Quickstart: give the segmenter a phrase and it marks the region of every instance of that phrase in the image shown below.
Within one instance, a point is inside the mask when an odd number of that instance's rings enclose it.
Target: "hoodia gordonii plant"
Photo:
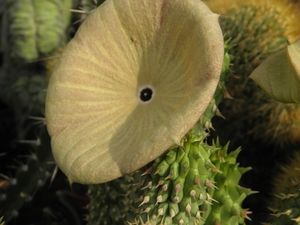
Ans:
[[[239,206],[248,193],[238,186],[238,181],[243,172],[235,163],[236,154],[226,156],[227,148],[222,148],[217,144],[210,146],[203,142],[205,137],[203,124],[209,129],[211,116],[218,112],[217,103],[225,90],[224,85],[220,85],[220,77],[224,53],[223,36],[218,23],[218,15],[213,13],[200,1],[128,1],[108,0],[90,14],[81,26],[73,40],[67,46],[50,80],[46,104],[46,123],[52,139],[51,144],[56,161],[71,183],[76,182],[88,184],[95,184],[109,181],[139,169],[162,154],[171,146],[167,156],[176,152],[163,172],[151,175],[158,177],[168,176],[169,167],[173,176],[165,177],[166,183],[173,178],[176,183],[171,182],[168,191],[173,189],[173,195],[164,205],[158,194],[156,205],[167,207],[172,204],[180,210],[172,212],[169,217],[161,220],[154,217],[158,215],[155,210],[150,212],[152,206],[146,207],[152,200],[147,201],[147,191],[154,193],[161,188],[158,182],[154,191],[151,184],[145,187],[142,201],[138,211],[148,212],[149,223],[178,223],[182,224],[210,222],[218,223],[223,222],[243,224],[248,212]],[[95,219],[97,212],[95,206],[90,203],[90,218]],[[160,163],[169,157],[164,156],[156,160],[158,171]],[[149,176],[146,180],[155,184],[156,178]],[[214,164],[220,164],[225,173],[221,172]],[[214,177],[221,187],[218,193]],[[107,194],[115,198],[109,188]],[[220,204],[212,207],[214,200]],[[228,186],[227,181],[232,180],[233,184]],[[226,189],[232,190],[228,196]],[[117,211],[111,208],[111,214]],[[217,87],[217,95],[213,98]],[[187,184],[183,190],[185,179]],[[189,130],[195,128],[186,136]],[[181,173],[180,180],[177,173]],[[99,212],[100,217],[105,215]]]
[[[205,128],[211,128],[210,117],[218,113],[217,104],[226,90],[224,85],[230,60],[228,55],[224,58],[224,48],[223,37],[218,24],[218,15],[212,13],[201,1],[153,1],[138,1],[106,1],[87,18],[65,50],[51,78],[47,94],[46,117],[48,129],[52,138],[52,147],[57,163],[71,182],[94,184],[109,181],[125,174],[131,173],[150,162],[171,147],[168,152],[156,160],[152,167],[153,175],[143,171],[144,177],[139,173],[121,178],[108,184],[90,187],[89,195],[93,197],[89,207],[90,213],[88,219],[90,224],[99,224],[125,223],[126,221],[157,224],[179,223],[180,224],[221,222],[243,224],[248,212],[240,207],[244,198],[251,192],[238,186],[239,179],[243,172],[235,163],[236,154],[227,155],[227,147],[221,148],[219,144],[210,146],[205,143]],[[163,200],[158,193],[156,205],[166,210],[177,207],[168,217],[161,219],[155,209],[148,210],[147,204],[153,204],[152,199],[147,200],[148,192],[152,196],[168,185],[168,179],[172,180],[168,192],[173,189],[173,198],[164,196]],[[154,169],[166,160],[170,163],[163,168],[164,172],[154,174]],[[138,203],[137,215],[128,215],[134,203]],[[157,184],[157,189],[153,188],[158,176],[166,180],[166,184]],[[224,60],[224,77],[220,78],[223,58]],[[215,179],[222,188],[216,192]],[[139,203],[138,193],[142,193],[144,197]],[[99,37],[95,31],[103,31]],[[167,158],[174,152],[171,161]],[[214,200],[220,204],[212,206]],[[179,16],[183,20],[173,20]],[[218,167],[224,169],[225,173],[221,172]],[[177,174],[182,173],[181,180]],[[201,174],[199,182],[197,174]],[[185,135],[193,127],[192,131]],[[187,184],[183,187],[186,179]]]
[[[213,224],[217,223],[244,224],[244,220],[250,212],[241,208],[241,203],[247,195],[253,192],[238,185],[240,176],[248,169],[239,168],[235,161],[239,150],[227,155],[227,146],[222,148],[219,143],[207,144],[205,139],[208,131],[212,126],[211,119],[215,114],[221,116],[217,106],[226,93],[225,84],[231,73],[229,69],[230,57],[227,51],[229,47],[226,41],[226,48],[221,77],[213,98],[196,126],[184,138],[181,147],[177,146],[171,148],[164,154],[146,167],[134,173],[104,184],[90,185],[88,195],[91,200],[89,207],[88,224],[125,224],[129,223],[134,224],[176,224],[180,223],[189,224]]]

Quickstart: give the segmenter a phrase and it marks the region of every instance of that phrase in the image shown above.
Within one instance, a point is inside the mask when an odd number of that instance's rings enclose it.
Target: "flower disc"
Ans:
[[[46,102],[46,121],[51,140],[54,157],[59,167],[68,177],[70,181],[89,184],[106,182],[138,169],[155,159],[171,146],[179,145],[182,138],[199,119],[211,100],[219,80],[224,50],[223,37],[218,21],[218,15],[211,12],[205,4],[198,0],[106,0],[102,5],[93,11],[80,27],[74,38],[70,42],[61,57],[50,80]]]

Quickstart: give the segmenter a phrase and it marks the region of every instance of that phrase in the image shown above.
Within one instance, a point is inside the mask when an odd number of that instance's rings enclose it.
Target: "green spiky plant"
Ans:
[[[139,202],[140,204],[138,210],[142,223],[151,224],[245,224],[245,219],[249,219],[249,212],[241,207],[242,201],[252,192],[237,185],[242,174],[248,169],[239,168],[236,163],[236,157],[239,150],[227,155],[227,146],[221,147],[218,142],[210,146],[205,143],[198,137],[188,134],[184,143],[184,150],[178,147],[171,150],[163,157],[155,161],[151,168],[153,171],[149,177],[145,180],[143,197]]]
[[[48,165],[48,162],[53,161],[51,154],[45,154],[46,152],[50,153],[49,149],[45,150],[49,147],[49,140],[47,135],[44,130],[40,137],[41,144],[37,143],[38,147],[34,150],[35,154],[29,156],[27,162],[18,169],[15,178],[9,178],[10,184],[1,198],[2,204],[0,205],[5,207],[5,217],[10,220],[19,214],[18,210],[27,202],[29,202],[33,199],[35,191],[39,188],[39,184],[43,185],[43,179],[46,179],[53,172],[54,165]],[[236,155],[227,156],[227,147],[221,148],[218,143],[214,143],[214,146],[210,146],[204,142],[204,137],[206,137],[205,129],[208,129],[212,127],[210,120],[213,114],[219,114],[217,106],[225,90],[225,80],[227,80],[229,63],[230,61],[229,56],[227,53],[225,60],[223,71],[224,76],[220,82],[222,88],[218,88],[214,100],[210,105],[206,113],[202,119],[202,123],[197,126],[193,132],[197,131],[197,136],[194,134],[189,134],[185,144],[183,144],[187,149],[188,143],[193,143],[194,147],[202,149],[201,155],[211,154],[211,163],[220,164],[221,160],[224,165],[229,161],[231,165],[225,167],[230,171],[225,175],[235,174],[233,180],[229,179],[229,181],[235,181],[231,188],[235,188],[242,173],[235,164],[235,159]],[[17,58],[22,58],[23,62],[17,71],[25,68],[24,76],[18,73],[14,91],[7,91],[4,93],[21,93],[16,96],[23,96],[28,93],[22,90],[24,79],[26,84],[31,84],[33,88],[37,87],[44,88],[45,77],[38,75],[36,79],[28,76],[26,71],[29,70],[31,75],[35,68],[35,66],[28,66],[27,61],[37,57],[37,52],[40,52],[43,56],[46,52],[34,50],[31,44],[34,43],[35,37],[28,37],[28,39],[25,38],[23,42],[13,44],[15,54],[11,58],[7,58],[6,67],[2,68],[6,71],[2,74],[7,74],[6,68],[11,69],[8,65]],[[208,221],[221,215],[219,213],[207,213],[216,209],[217,212],[228,199],[223,200],[218,197],[217,196],[219,208],[214,206],[209,206],[214,199],[207,196],[214,195],[211,193],[203,197],[200,201],[205,202],[202,211],[206,210],[206,215]],[[239,208],[242,201],[246,196],[247,191],[242,191],[242,189],[237,186],[237,190],[241,190],[242,194],[240,199],[236,199],[231,196],[235,203],[231,202],[237,211],[231,211],[228,217],[233,216],[237,218],[242,217],[237,220],[241,220],[248,215],[244,211]],[[24,5],[13,4],[10,2],[12,9],[8,12],[15,13],[28,13],[28,10],[41,10],[41,8],[35,9],[36,5],[31,5],[27,2],[21,3]],[[203,189],[210,188],[214,192],[219,193],[213,183],[214,176],[218,180],[218,184],[227,186],[224,183],[224,174],[220,175],[222,178],[215,174],[210,177],[212,179],[207,179],[203,185],[208,185]],[[118,185],[124,186],[128,181],[132,183],[135,189],[139,189],[139,193],[144,193],[140,186],[137,186],[136,183],[140,182],[140,175],[137,181],[129,176],[113,182]],[[41,103],[38,104],[32,103],[36,110],[41,110],[43,103],[43,97],[38,97]],[[131,196],[133,192],[131,188],[130,196],[126,196],[131,201],[138,198],[136,195]],[[152,179],[153,174],[148,174],[143,177],[143,179]],[[126,215],[126,219],[133,221],[136,217],[135,214],[131,217]],[[22,99],[15,101],[28,105],[27,100]],[[110,205],[113,198],[113,191],[109,192],[110,196],[109,203]],[[126,206],[127,202],[125,201],[122,206],[121,211],[126,211]],[[90,210],[90,215],[98,213],[97,209]],[[40,91],[32,90],[32,96],[36,98],[36,93]],[[32,111],[27,113],[22,113],[20,116],[32,115]],[[112,187],[112,184],[106,184],[106,190]],[[207,168],[207,173],[211,173],[212,168]],[[213,173],[222,173],[217,168]],[[124,216],[117,220],[124,222]],[[224,159],[218,157],[222,154],[226,158]],[[103,197],[102,195],[100,201],[105,201],[104,195]],[[12,7],[17,7],[18,11],[14,11]],[[116,217],[116,214],[111,213],[111,217]],[[5,101],[9,103],[9,96]],[[132,207],[127,212],[130,214]],[[25,130],[22,136],[25,136],[26,132]],[[99,190],[97,186],[97,194],[99,194]],[[113,210],[113,207],[109,207],[109,210]],[[42,82],[40,85],[38,77]],[[162,157],[157,160],[164,160]],[[199,216],[204,217],[201,213],[201,211]],[[21,8],[26,6],[26,10]],[[49,49],[49,53],[54,51]],[[192,158],[192,153],[188,156]],[[198,135],[201,134],[200,139],[199,139]],[[177,149],[178,151],[182,151],[181,149]],[[93,200],[97,200],[96,196]],[[99,214],[103,216],[107,214]],[[43,151],[43,153],[38,153]],[[228,221],[233,221],[229,219]]]

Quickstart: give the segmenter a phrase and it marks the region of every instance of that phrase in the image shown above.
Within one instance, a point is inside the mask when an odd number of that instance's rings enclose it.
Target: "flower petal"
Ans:
[[[218,15],[211,12],[205,4],[198,0],[107,0],[86,19],[66,48],[50,80],[46,102],[46,118],[48,130],[52,138],[51,144],[56,162],[71,182],[96,183],[106,182],[138,169],[156,158],[171,146],[179,145],[181,139],[194,125],[209,104],[219,80],[224,51],[223,36],[218,23]]]
[[[286,103],[300,103],[300,46],[300,38],[299,40],[285,49],[275,54],[266,60],[251,73],[250,78],[254,80],[270,97],[278,101]]]

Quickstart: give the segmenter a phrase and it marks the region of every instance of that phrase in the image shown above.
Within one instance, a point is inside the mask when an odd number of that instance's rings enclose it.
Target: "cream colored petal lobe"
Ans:
[[[50,80],[46,102],[46,119],[48,130],[52,138],[51,143],[54,157],[58,165],[71,181],[88,184],[106,182],[138,169],[156,158],[170,147],[180,143],[181,138],[192,128],[206,108],[212,98],[219,79],[224,54],[223,37],[218,21],[218,15],[212,13],[205,4],[197,0],[107,0],[86,19],[66,48]],[[150,99],[144,100],[139,97],[145,88],[153,90]]]
[[[287,48],[275,54],[266,60],[259,66],[254,70],[250,76],[250,78],[254,80],[269,96],[278,101],[288,103],[300,103],[300,83],[295,75],[295,71],[289,59]]]

